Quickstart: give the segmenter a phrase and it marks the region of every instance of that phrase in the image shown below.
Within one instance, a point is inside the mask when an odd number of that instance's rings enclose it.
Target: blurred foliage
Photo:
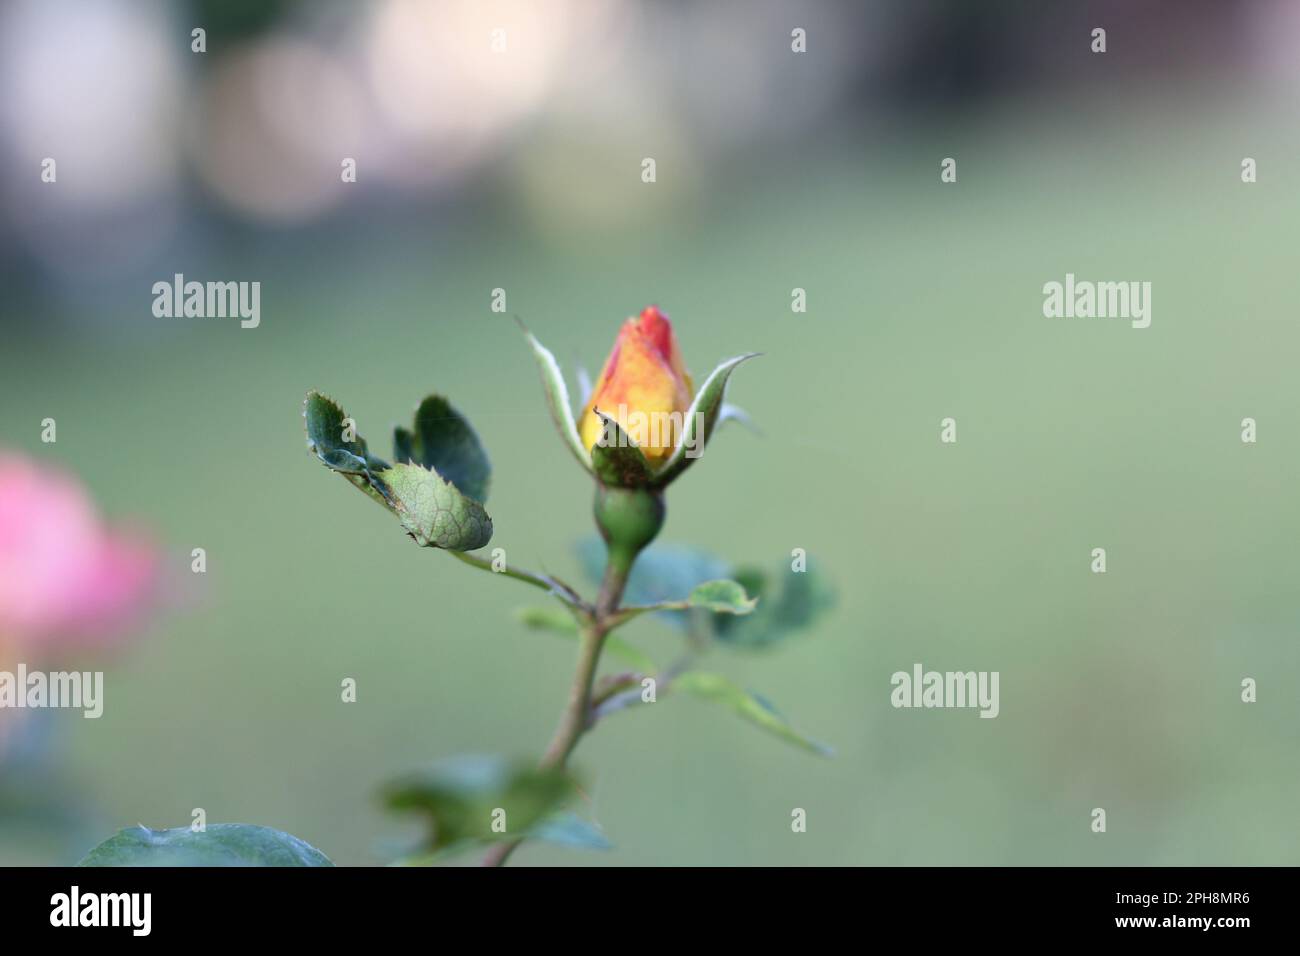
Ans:
[[[750,691],[745,690],[721,675],[697,671],[690,671],[675,677],[669,686],[675,692],[682,692],[723,704],[743,719],[787,741],[821,756],[831,756],[833,752],[830,748],[797,732],[780,712],[766,699]]]
[[[654,610],[656,617],[686,632],[694,621],[702,622],[705,629],[728,647],[749,649],[768,648],[796,633],[808,630],[822,614],[835,604],[835,590],[821,571],[819,562],[806,555],[804,570],[795,570],[791,562],[783,562],[771,573],[754,566],[735,567],[705,550],[670,544],[655,544],[644,550],[633,569],[624,597],[624,605],[656,605],[689,599],[706,581],[726,585],[717,579],[732,579],[755,604],[745,613],[710,613],[702,608]],[[597,538],[584,538],[576,548],[586,576],[597,584],[603,571],[604,544]]]
[[[807,565],[803,570],[794,570],[789,562],[782,562],[772,573],[750,566],[735,569],[733,576],[757,601],[756,612],[744,618],[720,615],[714,616],[712,623],[718,639],[729,646],[757,649],[771,647],[788,636],[810,629],[821,614],[835,604],[835,590],[820,569],[820,563],[811,557],[806,557]]]
[[[264,33],[279,21],[297,4],[300,0],[194,0],[193,24],[207,29],[209,44],[218,39],[227,45]]]
[[[265,827],[242,824],[208,824],[204,830],[195,831],[188,827],[158,830],[137,826],[124,829],[91,850],[78,865],[88,867],[242,867],[246,866],[283,867],[305,866],[312,867],[332,866],[331,860],[315,848],[289,834]]]
[[[523,608],[516,611],[516,618],[527,627],[533,630],[549,633],[576,641],[578,634],[577,624],[571,612],[557,606]],[[651,658],[617,634],[610,634],[605,639],[603,652],[606,658],[634,667],[639,673],[653,675],[659,668]]]
[[[584,848],[608,848],[609,844],[597,828],[571,812],[561,812],[561,806],[578,792],[573,777],[565,771],[512,762],[499,757],[474,755],[443,759],[427,770],[401,777],[384,787],[383,803],[390,810],[418,813],[429,825],[425,839],[402,861],[408,863],[435,862],[449,853],[460,852],[475,845],[524,837]]]

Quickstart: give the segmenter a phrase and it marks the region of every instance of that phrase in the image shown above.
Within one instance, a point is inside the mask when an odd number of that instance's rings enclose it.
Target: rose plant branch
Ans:
[[[450,551],[451,555],[465,563],[485,571],[502,574],[510,578],[530,584],[552,594],[573,609],[590,614],[595,610],[573,588],[557,578],[506,565],[499,570],[494,569],[491,561],[466,552]]]
[[[625,323],[581,413],[575,421],[565,379],[553,355],[527,329],[523,329],[540,371],[546,405],[564,443],[595,484],[593,516],[606,548],[605,570],[598,595],[591,603],[560,579],[471,554],[491,540],[493,528],[485,507],[491,472],[485,451],[467,419],[440,396],[429,396],[418,406],[412,427],[395,429],[393,464],[375,455],[339,405],[317,392],[309,393],[304,409],[309,449],[328,467],[393,514],[416,544],[448,550],[463,563],[524,582],[557,598],[573,616],[578,638],[577,664],[561,720],[539,763],[539,772],[562,772],[582,736],[594,722],[593,691],[606,638],[615,629],[647,613],[676,612],[747,615],[757,604],[735,580],[712,580],[696,585],[685,598],[620,606],[636,558],[659,534],[666,516],[665,490],[699,458],[719,423],[732,411],[723,412],[726,386],[734,370],[754,353],[741,355],[720,364],[697,391],[684,365],[671,322],[654,306]],[[501,864],[528,834],[515,833],[492,846],[485,863]],[[602,703],[631,686],[615,683],[603,691]]]
[[[724,399],[734,370],[757,353],[744,353],[721,363],[695,388],[668,318],[653,305],[625,322],[577,417],[559,363],[529,330],[522,329],[540,372],[546,406],[564,444],[593,488],[593,517],[603,545],[599,591],[591,601],[558,577],[512,565],[498,549],[490,560],[476,553],[491,541],[494,529],[486,504],[493,474],[485,448],[467,418],[439,394],[421,400],[410,425],[394,428],[389,459],[376,454],[338,403],[318,391],[309,392],[302,408],[308,446],[317,460],[390,514],[415,544],[450,552],[460,563],[546,591],[560,604],[523,610],[522,622],[577,641],[576,665],[558,725],[539,761],[487,756],[452,757],[385,783],[381,799],[392,810],[422,814],[428,822],[425,838],[395,863],[419,866],[488,845],[484,865],[501,865],[526,840],[603,849],[611,845],[598,825],[571,809],[583,791],[569,760],[584,735],[604,716],[673,693],[719,703],[744,720],[808,752],[826,756],[829,749],[796,731],[765,699],[717,673],[699,671],[697,664],[712,647],[765,648],[809,623],[830,601],[797,547],[789,572],[732,565],[704,552],[661,547],[646,551],[665,524],[667,489],[699,459],[722,422],[749,419]],[[322,853],[289,834],[248,824],[210,824],[206,832],[126,828],[90,852],[87,865],[212,865],[212,861],[233,861],[241,865],[333,865]],[[666,670],[614,631],[647,616],[685,629],[686,649]],[[602,654],[632,665],[632,670],[599,677]]]
[[[592,690],[604,641],[611,628],[612,610],[617,607],[630,569],[620,570],[612,561],[607,564],[606,572],[593,614],[581,627],[578,660],[566,707],[559,724],[541,760],[543,769],[563,769],[580,738],[593,723]],[[482,860],[482,866],[502,866],[523,840],[517,839],[494,845]]]

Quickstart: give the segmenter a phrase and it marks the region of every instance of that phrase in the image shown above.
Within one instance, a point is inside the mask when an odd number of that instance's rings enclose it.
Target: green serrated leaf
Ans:
[[[744,719],[792,744],[821,756],[830,756],[834,753],[830,748],[799,733],[764,699],[745,690],[719,674],[693,671],[679,675],[669,685],[672,691],[681,691],[722,704]]]
[[[477,435],[467,420],[443,397],[432,394],[423,400],[416,410],[413,429],[397,428],[394,434],[394,457],[399,462],[416,464],[434,472],[453,484],[462,494],[480,503],[486,503],[492,467]]]
[[[355,424],[348,420],[341,406],[320,392],[310,391],[305,399],[303,412],[308,446],[323,464],[340,474],[378,503],[388,506],[383,497],[371,484],[368,476],[374,471],[389,467],[388,463],[369,453],[365,440],[355,434]],[[349,432],[354,436],[350,440],[345,437]]]
[[[646,486],[651,481],[652,469],[644,454],[634,441],[622,428],[616,420],[597,409],[592,409],[604,424],[604,431],[591,450],[591,461],[594,472],[603,484],[614,486],[634,488]]]
[[[387,463],[369,453],[365,440],[355,434],[355,423],[349,421],[340,405],[321,393],[312,391],[307,394],[304,404],[304,418],[309,448],[327,465],[337,471],[363,475],[367,470],[387,468]]]
[[[492,523],[481,503],[439,472],[424,465],[424,461],[440,462],[460,478],[464,486],[485,493],[489,474],[487,458],[467,422],[441,398],[432,397],[420,405],[414,432],[399,429],[394,441],[399,457],[420,459],[420,463],[399,462],[393,466],[369,453],[365,442],[338,404],[318,392],[309,392],[304,407],[308,445],[321,461],[396,515],[409,535],[421,545],[461,551],[484,547],[491,539]]]
[[[540,343],[520,322],[521,327],[531,347],[540,372],[544,391],[551,417],[566,446],[586,471],[593,471],[590,458],[580,439],[573,414],[568,391],[561,369],[553,354]]]
[[[125,828],[90,851],[78,865],[85,867],[144,867],[161,866],[200,867],[251,866],[284,867],[301,866],[320,867],[334,865],[323,853],[293,835],[266,827],[244,824],[209,824],[204,831],[196,832],[187,827],[154,830],[141,826]]]
[[[688,455],[688,450],[693,449],[702,454],[708,443],[716,426],[725,397],[726,387],[731,375],[738,366],[759,353],[749,353],[727,360],[714,369],[697,393],[687,413],[681,437],[676,448],[656,474],[654,480],[657,485],[665,485],[674,480],[692,464],[700,455]]]
[[[422,546],[431,546],[457,551],[467,551],[485,546],[491,539],[493,529],[491,520],[481,505],[463,494],[450,482],[445,480],[437,473],[415,464],[398,464],[371,476],[372,484],[378,489],[412,538]]]
[[[498,757],[476,757],[446,759],[426,771],[406,776],[384,787],[383,801],[390,810],[419,812],[427,818],[432,829],[424,845],[425,851],[435,851],[468,840],[489,842],[514,839],[531,834],[533,828],[552,815],[576,792],[574,782],[564,771],[555,768],[544,769],[508,761]],[[504,819],[504,830],[493,826],[495,821]]]
[[[614,617],[616,624],[621,624],[644,613],[664,611],[683,611],[696,609],[725,614],[746,615],[753,611],[758,599],[750,598],[740,584],[731,580],[716,580],[698,584],[686,599],[661,602],[656,604],[624,606]]]

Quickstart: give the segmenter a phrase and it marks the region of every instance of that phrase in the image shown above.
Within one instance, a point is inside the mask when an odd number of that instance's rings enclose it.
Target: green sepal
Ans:
[[[629,488],[638,488],[649,484],[652,478],[652,468],[640,448],[615,419],[596,409],[592,409],[604,426],[602,435],[591,448],[591,464],[596,475],[603,484]]]
[[[553,354],[519,321],[519,325],[529,343],[539,369],[547,405],[554,424],[566,446],[586,471],[592,472],[591,460],[580,439],[564,377],[559,365]]]
[[[725,361],[715,368],[698,391],[686,415],[680,440],[673,452],[654,476],[654,483],[659,486],[667,485],[678,477],[704,452],[717,424],[724,401],[727,384],[731,375],[738,366],[759,353],[747,353]]]

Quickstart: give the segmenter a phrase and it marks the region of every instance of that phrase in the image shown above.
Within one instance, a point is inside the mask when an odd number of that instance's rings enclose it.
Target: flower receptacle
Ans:
[[[660,532],[666,516],[666,507],[661,490],[650,488],[631,488],[615,487],[597,483],[593,510],[596,523],[607,546],[611,566],[626,576],[636,557]]]

